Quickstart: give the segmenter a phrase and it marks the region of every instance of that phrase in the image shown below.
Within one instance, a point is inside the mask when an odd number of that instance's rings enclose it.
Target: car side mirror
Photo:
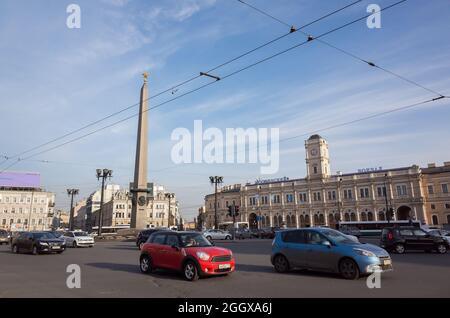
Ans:
[[[322,244],[323,245],[329,247],[327,248],[331,248],[331,242],[329,241],[323,241]]]

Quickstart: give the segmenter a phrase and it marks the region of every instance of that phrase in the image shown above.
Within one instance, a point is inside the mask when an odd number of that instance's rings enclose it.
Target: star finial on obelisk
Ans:
[[[144,83],[147,83],[149,74],[148,72],[145,72],[142,74],[144,79]]]

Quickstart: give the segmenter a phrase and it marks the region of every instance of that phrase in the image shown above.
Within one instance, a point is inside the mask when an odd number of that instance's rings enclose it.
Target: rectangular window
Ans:
[[[263,205],[267,205],[268,203],[268,196],[262,196],[261,198],[261,202]]]
[[[431,209],[435,210],[433,209],[435,209],[435,204],[431,204]]]
[[[446,203],[445,206],[446,209],[450,209],[450,204],[448,203]]]
[[[360,198],[367,198],[371,197],[369,195],[369,188],[360,188]]]
[[[380,186],[378,187],[377,188],[377,196],[380,197],[386,197],[386,187],[384,186]]]
[[[294,199],[293,194],[286,194],[286,202],[289,203],[293,203],[294,201]]]
[[[319,192],[314,192],[313,195],[313,200],[316,201],[321,201],[321,193]]]
[[[444,193],[448,193],[448,184],[443,184],[441,185],[442,189],[443,194]]]
[[[397,185],[396,187],[397,191],[397,195],[400,196],[406,196],[407,194],[407,190],[406,185]]]
[[[351,200],[352,198],[352,190],[350,189],[345,189],[344,192],[344,199],[346,199]]]
[[[272,195],[272,203],[278,204],[279,202],[280,204],[280,195],[276,194],[277,195]]]
[[[433,185],[428,185],[428,194],[434,194],[434,189]]]
[[[307,194],[305,193],[300,193],[299,196],[299,201],[302,203],[306,203],[307,201]]]

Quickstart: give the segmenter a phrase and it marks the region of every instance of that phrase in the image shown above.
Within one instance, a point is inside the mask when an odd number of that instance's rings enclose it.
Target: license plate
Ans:
[[[227,269],[231,267],[231,265],[229,264],[219,264],[219,269]]]
[[[391,265],[391,260],[384,260],[383,264],[386,265]]]
[[[54,250],[59,249],[61,248],[58,246],[53,246],[52,249],[56,249]]]

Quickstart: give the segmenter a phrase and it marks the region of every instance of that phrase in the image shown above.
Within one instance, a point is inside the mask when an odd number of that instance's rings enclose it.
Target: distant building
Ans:
[[[450,224],[450,162],[445,162],[443,166],[438,167],[431,163],[426,169],[415,165],[395,169],[370,168],[362,169],[355,173],[331,174],[330,161],[327,141],[318,135],[312,135],[305,143],[307,174],[305,178],[295,179],[284,178],[273,180],[257,180],[253,183],[221,187],[219,192],[217,206],[219,224],[233,221],[227,214],[227,206],[234,202],[240,206],[240,214],[237,221],[247,222],[251,228],[272,226],[289,227],[327,226],[334,227],[338,221],[367,221],[386,220],[386,213],[391,207],[394,211],[393,220],[418,220],[426,224],[437,225]],[[214,194],[210,194],[205,197],[206,217],[206,225],[209,229],[214,226]]]
[[[14,231],[23,230],[49,230],[52,226],[52,219],[54,214],[55,200],[55,194],[42,189],[40,183],[40,174],[29,172],[4,172],[0,174],[0,228]]]
[[[178,202],[176,196],[170,199],[167,195],[169,193],[164,186],[152,184],[151,188],[153,189],[151,199],[146,202],[147,214],[146,227],[163,227],[176,226],[180,225],[181,221]],[[132,200],[129,191],[116,185],[105,189],[104,196],[104,202],[102,214],[102,226],[106,227],[129,226],[131,219]],[[92,194],[86,201],[86,212],[91,211],[91,221],[92,227],[98,227],[100,218],[100,189]]]
[[[86,228],[86,220],[87,216],[86,209],[86,203],[87,203],[86,199],[83,199],[75,204],[74,209],[74,228],[77,229],[81,229],[85,230]]]

